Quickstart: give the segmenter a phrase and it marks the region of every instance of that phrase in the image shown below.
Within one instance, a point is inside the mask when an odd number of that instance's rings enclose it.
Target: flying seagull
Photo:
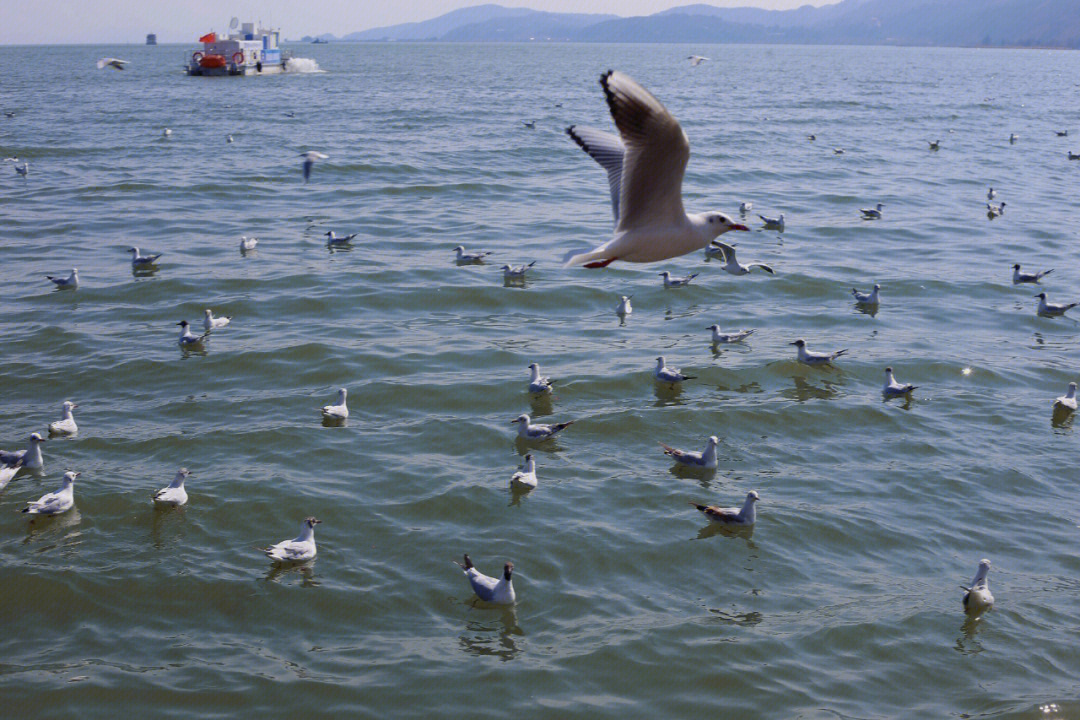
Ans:
[[[129,61],[108,57],[106,58],[102,58],[97,61],[97,67],[102,70],[106,67],[112,67],[118,70],[124,70]]]
[[[302,165],[302,170],[305,183],[308,182],[311,172],[311,170],[316,160],[324,160],[329,158],[329,156],[323,153],[316,151],[308,151],[299,155],[304,159]]]

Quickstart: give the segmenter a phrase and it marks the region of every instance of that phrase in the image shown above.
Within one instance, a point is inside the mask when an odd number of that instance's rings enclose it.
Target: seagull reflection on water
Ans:
[[[459,639],[461,649],[468,654],[478,656],[493,656],[505,661],[514,660],[524,649],[523,639],[526,635],[518,623],[515,607],[500,607],[497,617],[487,617],[478,620],[476,615],[471,615],[466,624],[465,631]],[[476,609],[475,605],[468,603],[472,609]]]
[[[288,564],[274,563],[264,577],[265,582],[280,582],[284,580],[293,580],[292,574],[297,575],[297,583],[302,587],[317,587],[321,584],[316,578],[313,567],[315,559],[304,562]]]

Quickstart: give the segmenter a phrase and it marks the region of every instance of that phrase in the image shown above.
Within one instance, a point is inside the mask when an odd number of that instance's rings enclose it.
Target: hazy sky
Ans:
[[[387,25],[428,19],[457,8],[481,4],[487,0],[186,0],[0,0],[0,44],[31,43],[142,43],[146,33],[156,32],[160,42],[195,42],[198,36],[208,31],[226,29],[230,16],[263,21],[281,29],[284,38],[293,38],[330,32],[336,35]],[[497,4],[560,12],[609,13],[624,16],[649,14],[675,6],[694,4],[696,0],[494,0]],[[773,9],[787,9],[809,4],[817,6],[834,3],[840,0],[708,0],[708,4],[719,6],[752,6]]]

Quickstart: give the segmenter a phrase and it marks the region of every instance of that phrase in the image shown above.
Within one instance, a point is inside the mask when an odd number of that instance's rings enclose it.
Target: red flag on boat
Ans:
[[[207,43],[211,43],[216,42],[216,32],[211,32],[199,38],[199,42]]]

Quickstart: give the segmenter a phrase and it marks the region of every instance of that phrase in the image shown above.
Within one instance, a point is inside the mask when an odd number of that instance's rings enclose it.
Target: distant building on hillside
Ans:
[[[157,38],[155,33],[151,33],[146,35],[146,45],[157,45]]]

